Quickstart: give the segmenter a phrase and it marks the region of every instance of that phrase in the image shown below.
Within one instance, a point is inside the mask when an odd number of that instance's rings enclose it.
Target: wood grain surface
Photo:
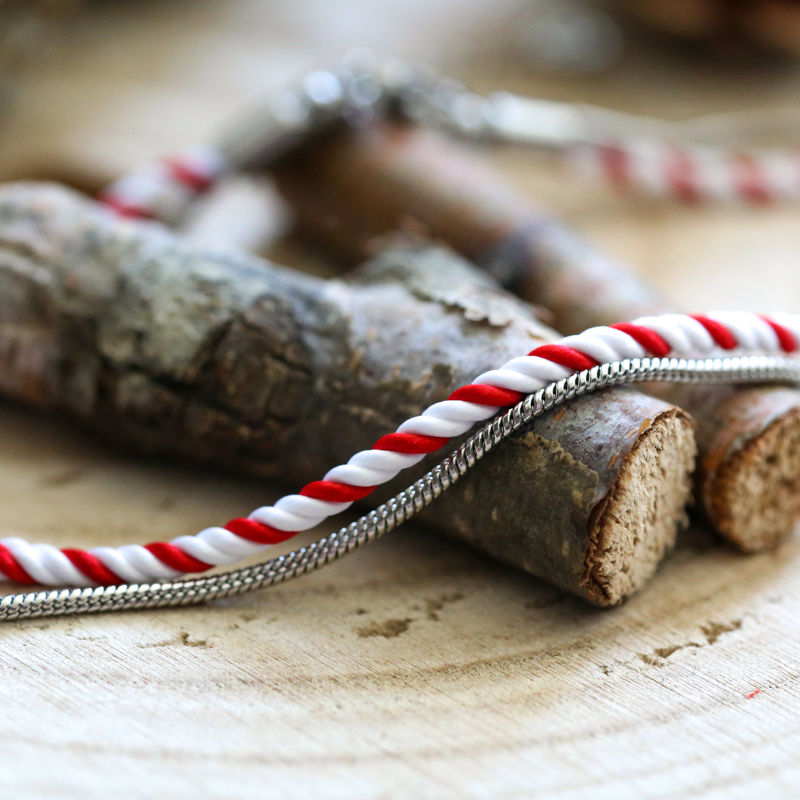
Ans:
[[[0,780],[9,797],[42,798],[397,798],[795,798],[799,783],[800,555],[796,537],[771,555],[735,556],[700,529],[691,530],[648,589],[617,610],[601,612],[456,544],[409,526],[324,571],[278,588],[203,608],[0,625],[2,688]],[[514,2],[339,2],[176,1],[98,4],[67,28],[62,42],[23,83],[0,131],[0,178],[68,176],[92,184],[147,156],[200,139],[245,99],[359,43],[434,60],[481,88],[508,88],[668,115],[798,101],[800,77],[793,71],[735,74],[671,54],[632,48],[619,71],[580,81],[532,75],[510,55],[509,36],[523,8]],[[0,532],[58,544],[120,543],[190,533],[277,497],[277,487],[113,452],[51,420],[7,406],[0,408]],[[554,166],[517,151],[493,157],[515,183],[536,194],[603,247],[628,261],[683,305],[800,310],[800,209],[686,209],[612,196],[601,189],[565,179]]]

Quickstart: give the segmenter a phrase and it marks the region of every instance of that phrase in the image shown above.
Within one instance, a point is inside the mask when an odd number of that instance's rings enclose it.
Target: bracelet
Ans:
[[[603,388],[645,380],[687,383],[800,382],[800,364],[797,360],[771,356],[746,356],[699,360],[646,358],[620,361],[583,371],[548,386],[525,399],[481,429],[421,479],[378,508],[331,535],[300,549],[256,565],[211,576],[172,582],[136,585],[126,585],[8,595],[0,598],[0,620],[9,621],[26,618],[193,605],[247,593],[295,578],[329,564],[400,525],[431,503],[504,439],[528,426],[533,419],[573,398]]]
[[[347,463],[331,470],[320,480],[308,484],[299,492],[218,527],[207,528],[194,536],[181,536],[171,541],[84,550],[29,543],[16,537],[0,541],[0,572],[4,578],[23,583],[81,586],[110,586],[148,584],[152,581],[172,581],[184,574],[231,564],[319,525],[325,519],[341,512],[428,455],[511,405],[520,410],[519,424],[531,418],[532,402],[544,407],[558,385],[580,373],[589,375],[609,364],[655,358],[655,367],[648,361],[647,369],[655,376],[681,371],[680,363],[665,370],[662,360],[687,358],[714,359],[731,356],[718,370],[712,366],[695,374],[725,375],[740,381],[776,380],[800,383],[800,360],[784,357],[797,352],[800,341],[800,315],[776,314],[768,317],[744,312],[718,312],[705,315],[668,314],[595,328],[538,348],[484,374],[400,425],[396,431],[380,438],[371,449],[356,453]],[[577,384],[564,384],[565,400],[575,395]],[[772,361],[741,362],[742,357],[763,356]]]
[[[691,139],[720,127],[751,129],[752,116],[735,114],[670,123],[590,106],[523,97],[501,92],[484,97],[425,68],[392,58],[380,62],[362,53],[350,58],[340,70],[311,72],[295,89],[284,89],[253,108],[232,126],[215,145],[190,149],[175,157],[146,164],[112,184],[98,198],[109,208],[123,216],[175,224],[193,202],[227,174],[264,169],[289,150],[337,124],[359,125],[380,116],[394,115],[468,141],[532,146],[557,152],[572,164],[618,189],[633,190],[682,202],[742,202],[755,204],[800,198],[800,168],[793,148],[730,148],[694,143]]]

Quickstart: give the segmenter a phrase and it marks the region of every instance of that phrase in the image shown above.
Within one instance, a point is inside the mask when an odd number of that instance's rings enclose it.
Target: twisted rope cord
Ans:
[[[579,145],[570,149],[567,156],[586,172],[602,179],[622,191],[635,190],[659,197],[689,204],[712,202],[763,204],[785,200],[794,200],[800,197],[800,154],[788,150],[740,151],[709,147],[679,145],[662,139],[635,138],[604,143]]]
[[[408,119],[468,140],[526,144],[558,150],[567,162],[621,190],[634,190],[683,203],[724,202],[766,203],[800,198],[800,153],[792,148],[727,148],[688,143],[692,135],[714,126],[715,118],[700,118],[682,123],[668,123],[587,106],[524,98],[500,92],[486,97],[469,92],[465,87],[407,63],[389,59],[384,62],[310,73],[297,89],[285,89],[257,107],[230,129],[217,146],[194,147],[174,157],[145,164],[109,186],[98,198],[106,207],[125,218],[156,219],[171,225],[181,220],[189,206],[227,174],[265,166],[304,139],[337,122],[357,120],[399,109]],[[724,116],[728,129],[739,119],[744,128],[753,127],[748,114]]]
[[[122,218],[157,220],[172,225],[181,219],[189,205],[212,188],[228,172],[228,163],[224,155],[216,148],[208,146],[191,148],[174,157],[146,163],[113,183],[98,196],[98,200],[109,210]]]
[[[653,138],[633,138],[564,146],[564,158],[585,174],[603,181],[623,192],[635,191],[684,204],[723,203],[739,202],[757,205],[800,199],[800,152],[775,150],[741,151],[686,145]],[[178,222],[192,203],[205,194],[227,174],[237,171],[221,151],[210,147],[197,147],[166,160],[148,163],[113,184],[97,198],[109,209],[125,218],[156,220],[172,225]]]
[[[171,581],[186,573],[203,572],[213,567],[232,564],[310,529],[362,499],[457,436],[551,384],[608,363],[648,357],[713,358],[728,355],[768,354],[775,355],[797,352],[800,341],[800,315],[777,314],[769,317],[743,312],[718,312],[706,315],[670,314],[595,328],[536,349],[478,377],[473,381],[399,426],[395,432],[380,438],[371,449],[357,453],[346,463],[330,470],[321,480],[308,483],[299,493],[283,497],[272,506],[258,508],[245,518],[233,519],[223,527],[210,527],[193,536],[181,536],[169,542],[85,549],[59,548],[46,544],[32,544],[15,537],[0,541],[0,577],[24,583],[79,586],[137,584],[163,580]]]
[[[695,360],[675,359],[635,359],[601,365],[551,384],[524,399],[479,430],[424,477],[383,505],[333,534],[298,550],[257,565],[208,577],[195,578],[173,583],[127,585],[9,595],[0,598],[0,620],[7,621],[26,618],[191,605],[247,593],[295,578],[331,563],[407,521],[450,487],[496,445],[545,412],[574,398],[601,388],[644,380],[689,383],[800,382],[800,364],[799,360],[770,356]]]

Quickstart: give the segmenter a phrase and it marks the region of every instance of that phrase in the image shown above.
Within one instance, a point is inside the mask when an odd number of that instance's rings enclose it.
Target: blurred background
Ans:
[[[422,60],[480,92],[505,90],[533,96],[589,103],[673,120],[714,112],[793,109],[800,99],[800,4],[786,0],[619,0],[604,2],[537,0],[205,0],[0,0],[0,180],[53,179],[93,192],[141,162],[209,139],[249,102],[304,75],[309,69],[335,64],[353,47],[368,47],[377,54]],[[592,180],[564,179],[563,166],[528,151],[496,148],[486,154],[515,184],[612,254],[633,265],[682,307],[800,308],[800,230],[797,203],[768,206],[680,206],[667,201],[618,194]],[[271,199],[254,196],[248,206],[252,218],[281,214]],[[785,144],[795,147],[800,140],[790,129]]]

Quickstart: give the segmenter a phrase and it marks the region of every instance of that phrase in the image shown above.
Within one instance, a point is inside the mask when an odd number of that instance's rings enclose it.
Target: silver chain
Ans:
[[[200,604],[250,592],[280,583],[318,569],[375,540],[414,516],[455,483],[500,442],[523,429],[542,414],[575,398],[608,387],[642,381],[689,383],[800,383],[800,361],[781,357],[754,356],[748,357],[698,360],[676,359],[634,359],[605,364],[551,384],[524,399],[486,424],[419,480],[384,504],[342,529],[312,544],[260,564],[206,577],[188,579],[175,582],[47,591],[7,595],[0,599],[0,619],[6,620]]]
[[[337,125],[347,123],[357,125],[392,114],[426,127],[434,128],[457,138],[483,143],[522,144],[551,150],[589,144],[601,145],[633,138],[656,139],[685,143],[726,136],[733,128],[753,137],[763,126],[764,111],[754,114],[719,114],[671,122],[584,104],[526,97],[498,90],[487,95],[471,92],[463,83],[437,73],[432,67],[399,59],[378,59],[365,51],[349,55],[339,69],[312,71],[293,88],[282,89],[247,111],[216,144],[234,170],[263,169],[291,149]],[[789,131],[798,123],[795,112],[780,113],[773,110],[769,115]]]
[[[436,128],[459,138],[486,141],[520,142],[542,146],[560,146],[590,137],[585,108],[571,104],[517,97],[500,91],[486,97],[472,92],[459,82],[442,76],[426,66],[395,59],[376,60],[365,53],[347,58],[341,69],[310,72],[296,87],[279,91],[247,112],[223,135],[217,145],[231,167],[237,171],[266,167],[290,150],[337,125],[347,122],[356,125],[393,113],[424,126]]]
[[[392,114],[426,127],[434,128],[451,136],[473,142],[526,145],[552,150],[581,145],[602,145],[634,139],[649,139],[688,144],[721,140],[730,143],[730,131],[738,131],[758,143],[764,130],[765,112],[720,114],[668,121],[585,104],[527,97],[499,90],[486,95],[473,92],[460,82],[440,74],[429,66],[398,59],[378,59],[365,51],[349,55],[338,69],[312,71],[293,88],[283,89],[247,111],[216,144],[234,170],[263,169],[293,148],[343,122],[355,125]],[[771,109],[767,116],[783,130],[792,131],[797,127],[797,112]]]

